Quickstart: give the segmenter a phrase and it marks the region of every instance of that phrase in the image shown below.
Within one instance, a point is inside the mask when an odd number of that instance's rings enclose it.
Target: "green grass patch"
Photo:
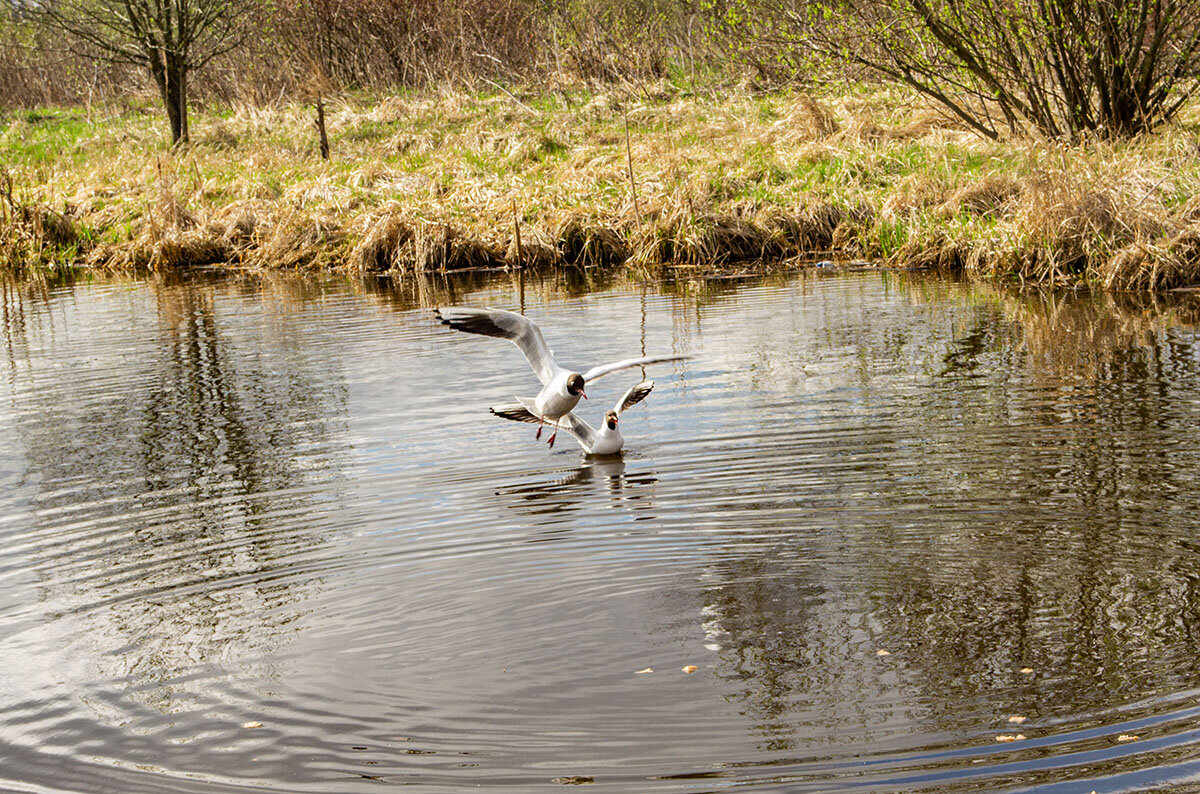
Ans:
[[[553,250],[553,235],[569,220],[583,218],[611,252],[626,247],[640,268],[703,258],[734,262],[749,251],[785,255],[789,244],[888,262],[902,255],[930,262],[1006,263],[1017,245],[1036,248],[1032,258],[1045,266],[1022,274],[1023,279],[1070,277],[1091,283],[1156,286],[1192,279],[1184,210],[1200,188],[1197,148],[1182,127],[1123,144],[1096,143],[1077,150],[1061,151],[1035,141],[986,141],[928,112],[911,95],[854,84],[836,95],[690,90],[692,72],[684,64],[669,65],[670,81],[623,91],[588,88],[540,92],[536,87],[510,87],[516,98],[490,88],[475,94],[398,92],[376,97],[366,91],[326,98],[333,160],[318,159],[312,103],[260,108],[201,107],[191,118],[194,144],[171,150],[165,123],[153,102],[92,111],[51,109],[9,114],[0,120],[0,158],[14,185],[14,194],[32,207],[71,206],[79,230],[76,254],[120,260],[126,247],[210,250],[212,246],[260,246],[262,262],[339,262],[371,234],[379,209],[408,220],[378,234],[427,229],[422,223],[451,224],[457,242],[480,250],[506,249],[512,231],[512,208],[516,203],[526,238]],[[253,231],[226,240],[197,240],[199,229],[222,235],[238,217]],[[164,196],[187,208],[188,223],[164,216]],[[640,216],[635,215],[627,160],[632,155]],[[255,248],[238,249],[239,261],[257,261]]]

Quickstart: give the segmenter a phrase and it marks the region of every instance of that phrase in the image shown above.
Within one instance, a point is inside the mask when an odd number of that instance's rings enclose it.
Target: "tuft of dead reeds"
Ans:
[[[503,257],[497,248],[446,223],[426,223],[418,227],[415,237],[413,268],[416,272],[445,271],[495,267],[503,264]]]
[[[629,256],[630,250],[625,238],[613,228],[603,226],[590,220],[580,212],[569,212],[559,223],[556,236],[558,253],[565,264],[581,268],[613,266],[623,264]]]
[[[367,228],[360,241],[351,251],[349,258],[349,265],[356,270],[367,272],[377,272],[399,270],[405,261],[411,258],[411,250],[414,244],[415,233],[412,224],[401,215],[395,208],[391,208],[381,216],[368,219]]]
[[[60,213],[47,206],[16,197],[12,176],[6,171],[0,169],[0,262],[7,262],[14,271],[35,270],[47,267],[58,267],[87,249],[89,240],[69,215],[70,208]]]
[[[563,264],[562,256],[558,249],[543,231],[526,228],[522,233],[519,250],[516,234],[511,238],[504,254],[506,263],[515,267],[536,270],[544,270]]]

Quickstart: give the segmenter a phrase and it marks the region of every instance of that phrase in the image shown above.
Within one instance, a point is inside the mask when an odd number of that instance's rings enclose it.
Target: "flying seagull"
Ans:
[[[441,323],[457,330],[505,339],[514,343],[525,355],[542,385],[542,389],[531,401],[530,411],[537,417],[539,427],[535,437],[541,439],[542,425],[547,421],[554,423],[573,410],[581,398],[586,399],[585,387],[588,383],[615,371],[655,363],[682,360],[687,356],[649,356],[625,359],[596,366],[582,373],[566,369],[557,364],[537,325],[522,315],[493,308],[446,307],[435,310],[435,315]],[[553,447],[558,427],[557,423],[547,442]]]
[[[619,417],[621,413],[644,399],[650,392],[655,384],[651,379],[631,386],[622,396],[613,409],[606,412],[601,426],[598,431],[574,412],[569,412],[554,423],[557,428],[565,429],[575,437],[588,455],[614,455],[622,450],[624,440],[618,428]],[[518,398],[518,403],[491,407],[491,413],[505,419],[530,423],[538,423],[539,419],[533,411],[533,401]]]

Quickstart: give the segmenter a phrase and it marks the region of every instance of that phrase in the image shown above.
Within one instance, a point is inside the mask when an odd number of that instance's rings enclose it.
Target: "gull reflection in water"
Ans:
[[[653,505],[654,485],[659,481],[652,471],[640,470],[630,473],[624,457],[619,454],[612,456],[583,456],[577,469],[553,471],[553,480],[528,482],[496,490],[497,496],[512,497],[507,506],[538,519],[538,523],[557,523],[568,520],[577,512],[591,506],[604,503],[605,496],[609,506],[639,511],[650,509]]]

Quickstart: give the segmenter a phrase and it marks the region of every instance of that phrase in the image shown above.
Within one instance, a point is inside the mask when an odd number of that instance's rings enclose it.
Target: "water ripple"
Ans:
[[[100,282],[44,292],[6,286],[0,441],[0,787],[34,791],[359,791],[390,784],[431,791],[478,787],[520,792],[591,780],[611,791],[840,790],[1116,791],[1196,784],[1200,564],[1194,526],[1200,367],[1189,304],[1148,309],[1101,297],[1019,295],[917,278],[871,274],[652,285],[474,277],[422,284],[244,278]],[[585,365],[620,355],[670,351],[692,359],[649,370],[656,392],[622,418],[629,448],[619,460],[586,460],[568,439],[549,451],[528,426],[499,423],[486,407],[532,391],[533,378],[515,347],[440,327],[427,307],[436,301],[521,308],[541,323],[561,360]],[[599,384],[584,410],[596,412],[628,384],[616,376]]]

